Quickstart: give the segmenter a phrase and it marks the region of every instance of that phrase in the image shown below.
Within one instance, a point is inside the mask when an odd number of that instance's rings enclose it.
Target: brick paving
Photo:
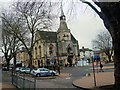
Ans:
[[[16,87],[9,82],[2,82],[4,83],[0,83],[0,90],[2,87],[2,90],[9,88],[13,90],[14,88],[14,90],[18,90]],[[59,75],[56,76],[59,77],[63,77],[61,78],[66,77],[70,76],[70,74],[68,73],[62,73]],[[53,77],[51,76],[47,77],[39,77],[42,79],[51,79]]]
[[[99,72],[101,73],[97,73],[95,74],[96,78],[96,87],[105,86],[106,85],[110,85],[114,84],[114,72]],[[73,85],[79,87],[89,89],[95,88],[94,79],[93,73],[92,75],[88,76],[85,77],[77,80],[73,81]]]
[[[68,73],[59,73],[61,74],[57,76],[62,77],[67,77],[71,75]]]
[[[2,85],[2,88],[17,88],[15,86],[10,83],[9,83],[5,82],[7,83],[2,83],[1,87]]]
[[[104,66],[103,69],[114,69],[114,66]],[[97,68],[96,66],[95,69],[100,69],[100,67]],[[94,68],[90,68],[88,69],[92,69]]]
[[[114,72],[98,72],[100,73],[96,73],[96,83],[97,87],[108,85],[110,85],[114,84]],[[74,81],[73,80],[73,85],[78,87],[87,88],[85,89],[90,89],[96,87],[94,85],[94,81],[93,74],[90,74],[90,77],[89,75],[82,78],[78,79]],[[12,89],[17,90],[17,88],[13,85],[10,83],[2,83],[2,88],[13,88],[11,89],[14,90]],[[62,78],[70,76],[70,74],[68,73],[62,73],[59,75],[58,73],[57,77],[61,77]],[[113,66],[105,66],[104,69],[106,69],[115,68]],[[1,89],[3,90],[5,89]]]

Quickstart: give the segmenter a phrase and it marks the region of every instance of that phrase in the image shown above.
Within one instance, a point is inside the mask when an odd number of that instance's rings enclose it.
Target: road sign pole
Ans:
[[[95,88],[96,86],[96,81],[95,70],[93,57],[92,58],[92,62],[93,70],[94,82]]]

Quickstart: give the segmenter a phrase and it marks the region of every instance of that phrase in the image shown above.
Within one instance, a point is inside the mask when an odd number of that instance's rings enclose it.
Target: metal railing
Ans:
[[[12,74],[12,84],[14,85],[21,90],[27,90],[25,89],[30,90],[35,90],[36,86],[36,78],[29,77],[29,76],[25,74],[13,73]]]

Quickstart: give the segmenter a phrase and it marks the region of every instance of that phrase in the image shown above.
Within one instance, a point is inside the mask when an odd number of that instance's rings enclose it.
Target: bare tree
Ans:
[[[6,18],[12,25],[16,25],[12,22],[14,22],[12,17],[14,16],[7,14],[9,13],[3,13],[1,17],[2,17],[2,48],[1,49],[4,54],[7,64],[7,70],[9,70],[10,61],[13,57],[14,59],[14,69],[16,66],[16,53],[20,45],[19,41],[16,36],[11,34],[9,31],[14,28],[11,28],[5,20]]]
[[[119,13],[120,9],[120,0],[113,0],[115,1],[111,0],[104,0],[104,1],[102,0],[92,0],[97,2],[95,2],[94,2],[99,8],[100,6],[101,12],[100,12],[96,9],[94,5],[93,5],[89,2],[85,0],[79,0],[82,1],[84,3],[88,4],[100,17],[103,21],[104,23],[104,24],[110,33],[112,37],[113,42],[111,43],[113,43],[114,55],[114,63],[115,69],[114,73],[115,79],[115,86],[116,88],[120,88],[120,50],[119,45],[120,47],[120,41],[119,43],[120,39],[120,29],[119,31],[120,25],[120,11]],[[100,1],[98,2],[96,1]]]
[[[96,40],[95,38],[92,42],[94,47],[98,48],[98,49],[107,55],[109,62],[111,62],[111,57],[113,53],[112,43],[112,39],[110,34],[106,31],[99,33],[96,38]]]
[[[5,22],[8,24],[10,28],[13,28],[9,31],[13,36],[14,34],[16,38],[17,36],[17,39],[21,41],[21,42],[25,48],[29,56],[29,64],[30,68],[32,68],[33,52],[33,48],[35,44],[38,41],[35,41],[35,35],[37,30],[48,29],[51,25],[52,20],[53,18],[51,14],[51,4],[44,1],[42,2],[37,2],[34,0],[27,0],[29,1],[22,2],[18,2],[14,3],[14,6],[13,7],[15,11],[14,14],[15,14],[14,17],[15,18],[14,23],[16,25],[12,25],[7,18],[4,18]],[[14,28],[15,26],[15,30]]]

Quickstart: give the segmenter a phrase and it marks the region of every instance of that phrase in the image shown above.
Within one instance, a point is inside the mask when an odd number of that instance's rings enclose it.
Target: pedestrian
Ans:
[[[60,76],[60,65],[58,65],[57,69]]]
[[[98,72],[105,72],[103,70],[103,66],[101,62],[100,63],[100,71]]]

